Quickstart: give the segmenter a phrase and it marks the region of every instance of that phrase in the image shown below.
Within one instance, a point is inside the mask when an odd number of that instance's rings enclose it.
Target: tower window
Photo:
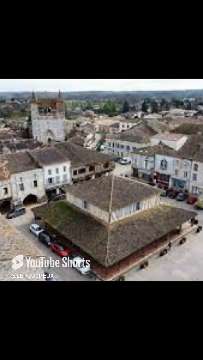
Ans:
[[[8,188],[4,188],[3,191],[4,191],[4,195],[7,195],[8,193]]]
[[[24,191],[24,184],[22,183],[18,185],[20,186],[19,187],[20,191]]]

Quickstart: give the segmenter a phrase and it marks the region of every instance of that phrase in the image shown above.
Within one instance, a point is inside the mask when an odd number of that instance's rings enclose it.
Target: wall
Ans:
[[[133,152],[137,149],[145,147],[150,146],[150,144],[144,143],[140,143],[124,141],[118,140],[106,139],[106,141],[104,144],[104,153],[110,154],[114,154],[118,156],[130,156],[132,152]]]
[[[0,181],[0,200],[2,200],[7,199],[11,197],[11,191],[10,180],[3,180],[5,181]],[[7,188],[8,192],[9,193],[5,194],[4,189],[5,188]]]
[[[108,223],[108,221],[109,217],[108,212],[104,211],[93,205],[88,203],[87,205],[87,209],[84,209],[84,204],[83,200],[76,197],[67,192],[66,195],[66,200],[70,203],[86,212],[90,213],[91,214],[101,220]]]
[[[149,172],[154,171],[155,165],[155,156],[150,156],[138,154],[133,154],[132,157],[132,167],[134,168],[138,168],[138,170],[143,170],[147,172]],[[147,159],[147,164],[146,162]]]
[[[158,206],[160,203],[160,196],[156,195],[140,202],[140,210],[137,210],[137,204],[136,202],[124,208],[116,210],[117,211],[112,212],[111,219],[111,223],[120,220],[144,210],[146,210],[150,208]],[[84,201],[81,199],[77,198],[71,194],[70,195],[67,191],[66,196],[66,200],[70,203],[86,212],[99,219],[107,223],[109,222],[109,213],[89,203],[87,203],[87,207],[85,210],[84,205]]]
[[[60,141],[64,141],[65,139],[65,114],[62,112],[58,112],[54,115],[41,115],[38,113],[38,109],[37,104],[33,104],[31,105],[32,127],[32,135],[34,139],[46,144],[48,141],[49,136],[48,132],[51,131],[53,134],[54,139],[52,140]]]
[[[117,221],[125,218],[126,217],[136,214],[139,212],[158,206],[160,203],[160,196],[159,195],[155,196],[154,196],[140,202],[140,208],[138,211],[136,207],[138,203],[134,203],[124,208],[117,210],[112,213],[111,222]]]
[[[193,161],[191,167],[192,171],[191,169],[190,186],[189,192],[199,195],[203,194],[203,163],[199,162]],[[194,181],[193,178],[193,174],[197,174],[197,181]],[[197,164],[198,166],[198,171],[195,171],[194,168],[194,164]]]
[[[176,150],[178,150],[183,146],[187,139],[187,136],[184,136],[178,140],[174,141],[162,139],[161,137],[157,139],[156,137],[152,137],[151,140],[151,145],[157,145],[161,142],[160,141],[164,144]]]
[[[11,178],[11,189],[13,202],[19,200],[23,202],[25,198],[26,197],[31,194],[37,196],[39,200],[45,196],[45,194],[43,176],[43,170],[41,169],[34,169],[34,170],[12,175]],[[21,191],[19,186],[21,182],[22,183],[24,184],[24,191]],[[37,187],[34,187],[34,180],[37,180]],[[22,177],[22,182],[21,180]]]
[[[55,187],[60,186],[65,184],[69,184],[72,182],[71,177],[71,165],[69,161],[66,161],[68,162],[52,164],[48,166],[44,166],[43,168],[44,178],[44,185],[46,189],[57,188]],[[54,179],[53,180],[52,184],[49,184],[48,179],[50,178]],[[64,173],[64,167],[66,167],[66,171]],[[49,170],[51,170],[51,175],[49,175]],[[56,173],[56,169],[58,169],[58,173]],[[66,175],[66,178],[64,178],[64,175]]]
[[[73,167],[72,170],[72,180],[75,181],[82,179],[84,179],[89,176],[94,179],[95,175],[103,174],[111,171],[115,168],[115,164],[113,162],[109,161],[110,162],[105,162],[110,164],[109,165],[106,169],[104,166],[105,163],[97,164],[91,164],[78,167]],[[79,174],[79,170],[82,170],[80,169],[85,169],[85,171],[86,172]],[[94,170],[91,170],[90,172],[90,166],[94,166]],[[74,174],[75,171],[77,171],[77,174]]]

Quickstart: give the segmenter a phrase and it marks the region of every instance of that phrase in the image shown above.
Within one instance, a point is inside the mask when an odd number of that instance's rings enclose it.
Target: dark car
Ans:
[[[113,161],[119,163],[122,158],[120,157],[117,157],[113,158]]]
[[[50,246],[53,241],[52,237],[45,231],[44,231],[40,233],[38,239],[39,237],[40,242],[42,242],[44,244],[48,246]]]
[[[12,219],[25,214],[26,213],[26,209],[23,207],[21,208],[16,208],[9,211],[6,216],[8,220],[9,219]]]
[[[178,195],[176,196],[176,200],[179,201],[184,201],[188,198],[188,194],[184,192],[182,192],[178,193]]]
[[[177,190],[172,190],[168,191],[168,192],[167,196],[171,199],[175,199],[179,193],[179,191]]]

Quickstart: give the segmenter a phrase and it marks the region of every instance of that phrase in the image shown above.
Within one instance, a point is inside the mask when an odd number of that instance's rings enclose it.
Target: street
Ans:
[[[203,281],[203,232],[201,232],[197,234],[190,234],[187,238],[187,242],[181,246],[177,246],[172,248],[171,250],[166,256],[154,259],[149,262],[148,268],[138,271],[134,269],[129,272],[126,276],[127,281]],[[167,203],[173,206],[182,208],[190,210],[194,209],[192,205],[189,205],[184,202],[179,202],[175,200],[167,198],[162,198],[162,202]],[[198,211],[199,224],[202,225],[203,223],[203,211]]]
[[[35,223],[33,216],[33,214],[30,208],[26,208],[26,214],[17,218],[8,221],[10,222],[26,237],[27,241],[31,242],[32,243],[34,242],[36,246],[45,257],[50,258],[50,257],[55,260],[60,259],[56,254],[52,252],[50,248],[40,242],[37,237],[30,233],[29,228],[29,227],[31,223]],[[82,275],[76,270],[72,268],[67,268],[63,267],[57,268],[56,267],[48,270],[49,274],[53,274],[54,279],[58,281],[93,281],[90,278]]]

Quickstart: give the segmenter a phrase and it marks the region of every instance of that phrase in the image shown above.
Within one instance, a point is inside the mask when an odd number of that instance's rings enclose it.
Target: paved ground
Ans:
[[[26,237],[27,241],[31,243],[32,244],[34,243],[41,253],[48,258],[50,257],[54,259],[55,260],[60,258],[55,254],[47,247],[38,240],[34,235],[29,232],[29,225],[34,222],[33,218],[33,214],[31,210],[32,209],[27,209],[26,214],[20,217],[10,220],[8,221],[10,222]],[[49,273],[53,274],[55,280],[62,281],[86,281],[90,280],[88,277],[80,275],[75,269],[69,268],[65,268],[61,267],[59,268],[51,269],[50,268]]]
[[[192,234],[188,237],[188,241],[184,245],[177,247],[172,248],[170,252],[164,257],[154,259],[149,263],[149,267],[145,269],[140,271],[132,270],[126,275],[126,280],[131,281],[199,281],[203,280],[203,232],[196,234]],[[167,198],[166,200],[164,199],[163,201],[175,206],[180,207],[192,210],[194,206],[188,205],[184,202],[179,202]],[[202,226],[203,223],[203,211],[198,211],[199,217],[199,221]]]

